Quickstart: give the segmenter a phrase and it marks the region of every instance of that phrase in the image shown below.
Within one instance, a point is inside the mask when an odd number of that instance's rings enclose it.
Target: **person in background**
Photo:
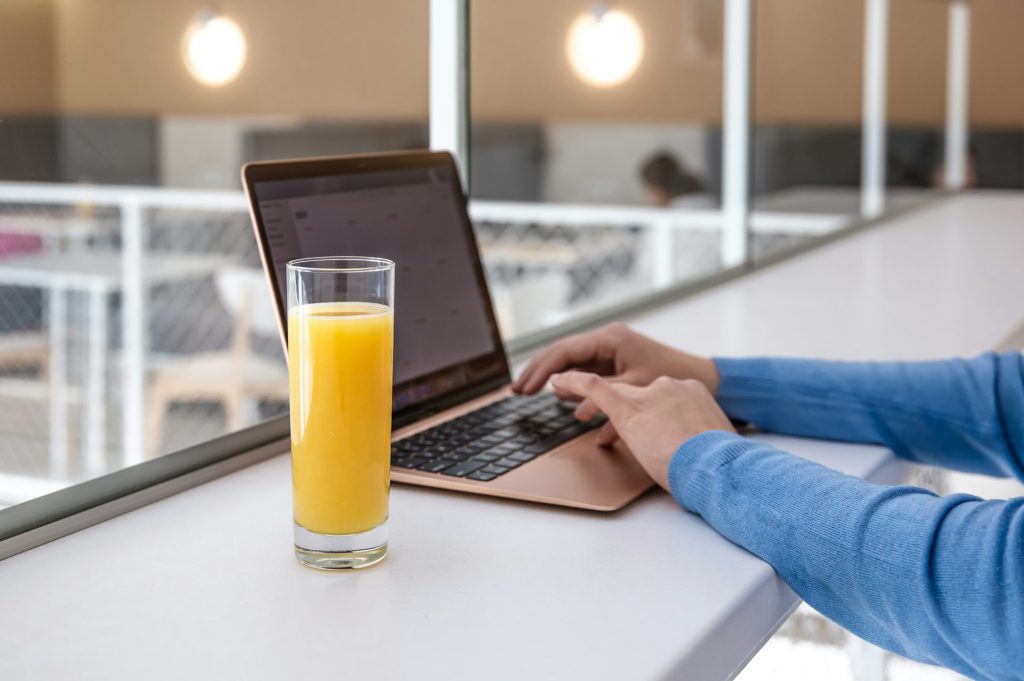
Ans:
[[[669,151],[659,151],[647,159],[641,166],[640,173],[643,184],[652,204],[661,207],[711,208],[714,204],[710,197],[706,195],[704,185],[696,175],[690,171]]]
[[[740,437],[728,417],[749,421],[765,431],[883,445],[905,460],[1024,480],[1024,356],[1021,352],[987,353],[972,359],[919,362],[844,362],[803,359],[701,357],[674,350],[619,325],[563,339],[541,352],[515,381],[514,390],[530,395],[549,381],[562,398],[580,400],[575,414],[586,421],[602,411],[610,419],[597,434],[602,445],[622,438],[649,475],[686,509],[701,516],[722,535],[765,560],[809,605],[863,639],[910,658],[948,667],[976,679],[1024,680],[1024,497],[1003,501],[958,494],[940,497],[920,487],[875,485],[800,458],[762,442]]]

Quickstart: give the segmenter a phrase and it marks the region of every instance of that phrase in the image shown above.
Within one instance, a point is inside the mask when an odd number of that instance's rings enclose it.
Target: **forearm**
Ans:
[[[764,430],[813,437],[885,444],[901,457],[968,471],[1024,479],[1024,368],[1021,353],[988,354],[973,359],[929,362],[843,362],[791,359],[715,359],[720,378],[716,397],[728,415],[753,422]]]
[[[978,678],[1019,678],[1024,664],[1024,518],[1024,502],[985,502],[964,496],[939,498],[926,491],[907,487],[879,487],[814,464],[766,445],[721,432],[708,432],[687,441],[675,455],[668,473],[673,494],[682,505],[704,517],[721,534],[767,561],[796,592],[818,610],[856,634],[886,648],[914,658],[941,664]]]

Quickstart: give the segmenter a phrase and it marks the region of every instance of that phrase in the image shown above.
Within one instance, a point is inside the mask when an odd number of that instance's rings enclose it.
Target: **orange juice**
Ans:
[[[389,483],[393,346],[393,314],[391,308],[380,304],[347,302],[310,304],[291,308],[288,317],[290,399],[294,516],[297,523],[308,530],[323,534],[353,534],[373,529],[387,520]]]

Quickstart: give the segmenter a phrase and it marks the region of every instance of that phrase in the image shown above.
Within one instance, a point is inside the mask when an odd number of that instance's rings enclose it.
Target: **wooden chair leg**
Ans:
[[[243,428],[246,424],[246,403],[245,396],[240,392],[233,391],[224,395],[222,401],[226,414],[227,427],[229,432],[235,431]]]
[[[147,458],[152,458],[159,455],[162,444],[166,413],[170,406],[170,402],[158,382],[150,388],[148,395],[146,450]]]

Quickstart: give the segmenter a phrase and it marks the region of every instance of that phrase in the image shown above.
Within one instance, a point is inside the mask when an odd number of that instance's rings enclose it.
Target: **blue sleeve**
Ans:
[[[753,422],[763,430],[819,438],[883,444],[905,459],[977,473],[1024,479],[1024,358],[1020,352],[1000,354],[988,353],[970,360],[915,362],[845,362],[791,359],[714,359],[721,378],[716,398],[730,416]]]
[[[767,561],[806,602],[853,633],[880,646],[918,660],[941,665],[978,679],[1024,679],[1024,498],[1007,501],[985,501],[966,495],[939,497],[921,488],[875,486],[732,433],[712,431],[694,437],[680,447],[670,464],[669,479],[673,495],[683,506],[705,518],[719,533]]]

